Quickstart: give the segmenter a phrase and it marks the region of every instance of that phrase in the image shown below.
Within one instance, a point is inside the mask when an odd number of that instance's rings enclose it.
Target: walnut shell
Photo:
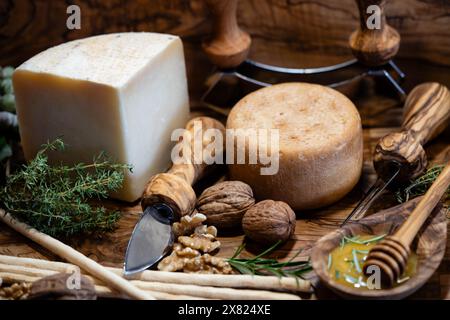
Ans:
[[[238,227],[241,225],[242,218],[244,214],[255,202],[252,190],[250,186],[240,181],[224,181],[205,189],[198,199],[197,206],[198,211],[207,216],[207,224],[216,226],[220,229]]]
[[[259,243],[266,244],[273,244],[280,240],[283,242],[289,239],[294,234],[296,223],[296,217],[294,212],[289,205],[281,201],[264,200],[251,207],[245,214],[242,221],[243,230],[247,237]]]

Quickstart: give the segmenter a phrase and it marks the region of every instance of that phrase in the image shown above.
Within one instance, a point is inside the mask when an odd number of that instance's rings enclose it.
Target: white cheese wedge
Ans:
[[[127,173],[122,189],[111,196],[126,201],[134,201],[140,197],[151,175],[166,170],[170,164],[171,134],[174,129],[184,127],[189,115],[189,105],[183,47],[180,38],[171,35],[152,33],[120,33],[97,36],[70,42],[51,48],[35,56],[21,65],[12,76],[17,103],[17,109],[21,139],[26,159],[31,160],[43,144],[60,136],[67,145],[66,152],[51,154],[50,162],[71,164],[79,162],[91,162],[94,156],[103,151],[116,161],[133,165],[133,173]]]
[[[338,91],[324,86],[305,83],[284,83],[258,90],[241,99],[230,112],[227,122],[227,129],[273,129],[279,131],[279,171],[272,175],[261,175],[261,167],[268,167],[259,161],[255,164],[247,162],[243,164],[236,163],[229,165],[231,179],[245,182],[251,186],[255,195],[258,200],[267,199],[279,200],[288,203],[294,210],[311,209],[326,206],[340,199],[354,187],[360,178],[363,162],[363,140],[361,120],[358,111],[352,102]],[[256,143],[259,151],[263,145],[260,140],[252,140],[245,144],[235,144],[235,154],[249,154],[249,150],[257,149],[251,146]]]

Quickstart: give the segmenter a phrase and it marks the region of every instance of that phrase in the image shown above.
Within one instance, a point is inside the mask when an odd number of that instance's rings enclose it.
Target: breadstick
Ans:
[[[0,210],[0,220],[18,232],[64,259],[78,266],[105,283],[112,288],[124,293],[129,297],[141,300],[154,300],[155,298],[151,295],[137,288],[128,281],[116,274],[110,271],[101,265],[69,246],[31,227],[26,224],[15,219],[3,210]]]

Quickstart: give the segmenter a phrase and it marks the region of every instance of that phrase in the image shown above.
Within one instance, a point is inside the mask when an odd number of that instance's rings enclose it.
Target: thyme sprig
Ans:
[[[256,256],[252,258],[246,259],[238,257],[245,248],[245,243],[239,246],[233,256],[227,260],[233,268],[235,268],[239,273],[257,275],[274,275],[280,277],[297,277],[302,278],[303,274],[312,270],[312,267],[310,261],[293,261],[301,251],[299,251],[289,260],[285,262],[279,262],[278,260],[269,258],[262,258],[271,253],[279,246],[280,242],[277,242],[272,246]]]
[[[418,196],[425,194],[442,171],[445,165],[435,165],[428,169],[423,175],[412,181],[411,181],[410,185],[397,191],[395,195],[398,202],[402,203],[407,201]],[[447,191],[446,200],[450,200],[450,187]]]
[[[119,211],[110,211],[99,205],[90,204],[90,199],[102,199],[107,197],[111,191],[117,190],[122,186],[125,170],[132,170],[128,165],[112,163],[110,159],[103,153],[94,158],[91,164],[79,163],[73,166],[60,165],[56,166],[48,165],[48,151],[62,152],[65,146],[61,138],[42,146],[42,148],[28,165],[24,165],[21,170],[8,177],[5,185],[0,190],[0,199],[4,208],[11,214],[42,232],[57,237],[66,237],[71,235],[107,231],[112,229],[119,218]]]

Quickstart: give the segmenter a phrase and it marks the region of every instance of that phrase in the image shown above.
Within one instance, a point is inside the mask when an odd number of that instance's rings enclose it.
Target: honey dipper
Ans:
[[[399,229],[391,236],[387,237],[382,241],[371,249],[364,264],[364,273],[369,276],[373,274],[373,270],[367,269],[371,266],[378,266],[381,273],[381,282],[391,287],[404,272],[410,253],[410,245],[418,232],[430,214],[441,199],[450,185],[450,162],[449,162],[418,204],[411,214]]]

